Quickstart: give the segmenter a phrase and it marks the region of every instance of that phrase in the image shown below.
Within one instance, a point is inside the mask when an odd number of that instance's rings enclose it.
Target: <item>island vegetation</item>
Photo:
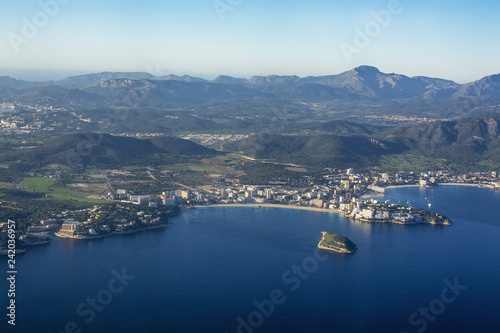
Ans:
[[[341,253],[349,254],[354,253],[357,249],[357,247],[352,241],[345,237],[335,233],[326,232],[322,232],[322,238],[318,245],[318,248],[323,250]]]

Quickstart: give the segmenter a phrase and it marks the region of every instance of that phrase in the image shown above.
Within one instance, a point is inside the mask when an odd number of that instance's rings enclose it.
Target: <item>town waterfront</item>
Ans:
[[[499,311],[500,251],[500,192],[474,187],[441,186],[435,189],[412,187],[390,189],[383,198],[445,214],[454,222],[453,226],[374,224],[349,220],[336,213],[265,207],[211,207],[186,210],[182,215],[172,219],[169,228],[88,241],[53,238],[52,244],[29,249],[26,254],[17,256],[16,327],[9,327],[6,315],[0,325],[2,332],[67,332],[67,327],[76,325],[72,332],[141,332],[412,332],[425,328],[425,332],[496,332],[500,326]],[[352,255],[326,254],[316,250],[322,231],[338,233],[355,242],[359,249]],[[5,312],[8,286],[3,278],[1,299]],[[7,272],[7,258],[1,257],[0,262]]]

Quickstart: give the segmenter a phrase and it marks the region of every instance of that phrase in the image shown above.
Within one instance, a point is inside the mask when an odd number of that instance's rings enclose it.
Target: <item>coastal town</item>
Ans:
[[[320,181],[305,177],[299,186],[292,186],[286,182],[275,182],[265,185],[247,185],[230,182],[221,177],[213,185],[164,191],[160,194],[142,193],[134,193],[126,189],[118,189],[113,192],[108,192],[103,198],[136,204],[155,207],[159,205],[167,206],[178,205],[184,206],[223,205],[262,205],[267,204],[341,211],[355,218],[370,220],[369,213],[364,208],[384,211],[382,217],[376,213],[372,216],[374,220],[387,220],[387,211],[401,210],[399,205],[389,203],[382,198],[388,188],[399,186],[417,186],[425,188],[433,188],[447,184],[477,186],[499,190],[500,182],[497,172],[485,173],[474,173],[457,175],[442,171],[422,173],[373,173],[369,175],[362,173],[357,173],[351,168],[346,170],[334,169],[327,169]],[[408,210],[413,210],[409,205]]]
[[[111,235],[132,233],[144,230],[163,228],[167,226],[169,217],[175,216],[180,213],[180,206],[159,207],[121,204],[110,204],[112,205],[97,206],[76,210],[67,210],[54,214],[46,219],[42,220],[37,224],[28,227],[26,234],[20,237],[20,243],[25,246],[42,245],[50,242],[50,238],[45,237],[50,234],[63,238],[86,239],[92,239],[99,238]],[[6,230],[6,224],[0,224],[0,230]]]
[[[448,184],[485,187],[500,190],[500,183],[497,172],[454,175],[443,172],[433,172],[414,174],[399,173],[395,174],[381,173],[367,176],[352,169],[346,170],[332,170],[323,177],[325,183],[296,188],[289,187],[287,184],[259,185],[228,184],[220,181],[212,186],[204,186],[166,191],[157,194],[118,189],[109,192],[101,197],[106,200],[107,204],[74,210],[67,210],[54,213],[42,220],[29,226],[20,240],[25,246],[45,244],[51,241],[46,236],[52,234],[62,238],[89,239],[166,227],[170,218],[181,214],[183,210],[216,205],[233,206],[294,208],[339,213],[352,220],[370,223],[417,224],[421,223],[451,225],[452,221],[444,215],[431,212],[421,207],[412,207],[411,203],[399,204],[383,198],[388,188],[399,186],[413,186],[432,188]],[[7,232],[7,226],[4,222],[0,227],[1,232]]]

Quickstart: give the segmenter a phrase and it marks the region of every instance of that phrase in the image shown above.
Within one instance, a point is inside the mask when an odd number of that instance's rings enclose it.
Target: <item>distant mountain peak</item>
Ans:
[[[275,98],[286,103],[290,101],[302,103],[350,103],[369,102],[372,107],[379,108],[380,102],[389,103],[392,110],[394,101],[405,103],[425,102],[430,104],[424,108],[438,109],[443,107],[441,103],[452,105],[440,112],[447,117],[452,113],[469,113],[478,108],[481,113],[496,110],[500,96],[500,74],[492,75],[468,84],[460,84],[447,80],[420,76],[410,77],[402,74],[384,73],[375,67],[363,65],[335,75],[299,77],[294,75],[285,75],[253,76],[248,79],[222,75],[213,80],[209,80],[188,76],[167,75],[159,76],[138,72],[105,72],[69,77],[60,81],[38,82],[27,82],[0,75],[0,102],[9,103],[38,104],[44,106],[94,107],[98,105],[117,106],[125,105],[160,108],[171,107],[179,108],[199,104],[226,101],[237,105],[242,100],[252,97]],[[472,99],[472,103],[463,107],[460,99]],[[85,93],[76,94],[72,89],[79,89]]]
[[[224,75],[219,75],[218,77],[211,81],[211,82],[215,83],[226,84],[243,84],[247,82],[247,79],[241,78],[235,78],[230,76]]]
[[[370,75],[378,74],[380,73],[379,69],[375,67],[366,65],[362,65],[355,68],[352,70],[360,74],[372,74]]]

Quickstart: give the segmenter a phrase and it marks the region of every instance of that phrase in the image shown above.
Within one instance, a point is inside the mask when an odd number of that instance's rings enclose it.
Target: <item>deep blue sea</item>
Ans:
[[[441,186],[436,189],[402,188],[392,189],[384,198],[425,208],[445,214],[454,222],[453,226],[370,224],[351,221],[338,214],[271,208],[206,208],[189,210],[172,220],[169,228],[90,241],[80,241],[54,238],[52,244],[31,249],[17,258],[16,327],[7,326],[7,283],[4,277],[1,287],[2,312],[0,332],[343,332],[500,332],[500,192],[470,187]],[[322,231],[341,233],[358,245],[358,251],[351,255],[331,254],[315,251]],[[1,257],[0,264],[6,277],[7,257]]]

